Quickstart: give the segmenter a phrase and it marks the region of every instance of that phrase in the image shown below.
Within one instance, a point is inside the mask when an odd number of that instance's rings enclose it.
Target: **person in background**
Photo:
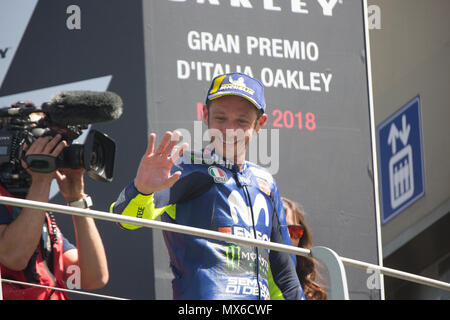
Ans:
[[[309,249],[313,246],[312,235],[311,231],[305,222],[304,211],[301,205],[285,197],[282,197],[283,206],[286,213],[286,219],[290,236],[292,241],[293,246]],[[326,292],[316,281],[317,271],[316,264],[313,258],[301,256],[297,256],[297,260],[296,271],[304,292],[305,296],[307,300],[324,300],[328,298]]]
[[[65,289],[68,278],[76,272],[77,268],[68,269],[72,266],[78,266],[81,289],[99,289],[107,284],[109,276],[107,262],[102,240],[93,219],[86,217],[73,216],[74,226],[77,240],[76,247],[64,237],[56,224],[52,214],[37,209],[14,207],[7,205],[0,204],[0,265],[2,278]],[[88,208],[92,203],[90,197],[84,193],[84,169],[61,169],[48,173],[40,173],[26,169],[31,179],[31,183],[27,191],[26,199],[43,202],[48,202],[52,180],[56,178],[61,192],[70,207]],[[68,300],[69,298],[63,291],[33,286],[25,286],[3,282],[2,287],[4,300]],[[57,157],[67,144],[59,134],[54,137],[47,136],[36,139],[26,151],[26,155],[39,155],[53,157]],[[0,196],[24,197],[12,194],[7,186],[0,185]],[[22,161],[22,166],[26,168],[26,164]]]

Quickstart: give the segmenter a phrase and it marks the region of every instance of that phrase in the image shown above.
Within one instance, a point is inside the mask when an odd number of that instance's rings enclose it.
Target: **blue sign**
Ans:
[[[380,176],[380,195],[382,223],[384,224],[424,195],[425,191],[424,176],[421,120],[420,107],[420,96],[417,96],[409,102],[394,114],[377,127],[378,155],[378,164]]]

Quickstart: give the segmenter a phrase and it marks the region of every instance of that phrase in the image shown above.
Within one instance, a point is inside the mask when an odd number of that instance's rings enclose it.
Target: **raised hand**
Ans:
[[[174,163],[188,147],[188,143],[184,143],[174,152],[174,148],[178,143],[180,141],[181,135],[178,131],[173,132],[167,131],[162,140],[155,150],[154,149],[156,138],[156,134],[152,133],[149,138],[147,149],[141,160],[134,183],[138,191],[143,194],[150,194],[156,191],[171,187],[179,178],[181,176],[181,172],[177,171],[171,174],[171,170]]]

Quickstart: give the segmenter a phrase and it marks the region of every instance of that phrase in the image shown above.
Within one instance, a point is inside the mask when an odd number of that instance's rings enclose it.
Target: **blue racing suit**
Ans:
[[[172,173],[179,170],[183,173],[178,181],[170,188],[147,195],[139,194],[132,181],[121,193],[116,201],[111,206],[111,212],[146,219],[156,219],[159,215],[162,221],[222,232],[267,241],[292,245],[287,229],[284,210],[276,183],[268,171],[250,162],[245,162],[240,171],[238,166],[224,161],[212,152],[186,152],[173,166]],[[191,300],[210,299],[226,300],[231,299],[304,299],[304,295],[295,271],[296,257],[285,253],[254,247],[177,233],[164,231],[163,235],[169,252],[170,265],[174,275],[173,283],[173,299],[187,299]],[[136,229],[140,226],[125,224],[119,224],[126,229]]]

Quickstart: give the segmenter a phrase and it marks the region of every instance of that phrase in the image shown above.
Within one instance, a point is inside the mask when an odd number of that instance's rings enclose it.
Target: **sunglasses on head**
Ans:
[[[302,237],[304,232],[304,228],[303,225],[299,224],[295,224],[297,225],[288,225],[288,228],[291,239],[292,239],[296,240],[301,238]]]

